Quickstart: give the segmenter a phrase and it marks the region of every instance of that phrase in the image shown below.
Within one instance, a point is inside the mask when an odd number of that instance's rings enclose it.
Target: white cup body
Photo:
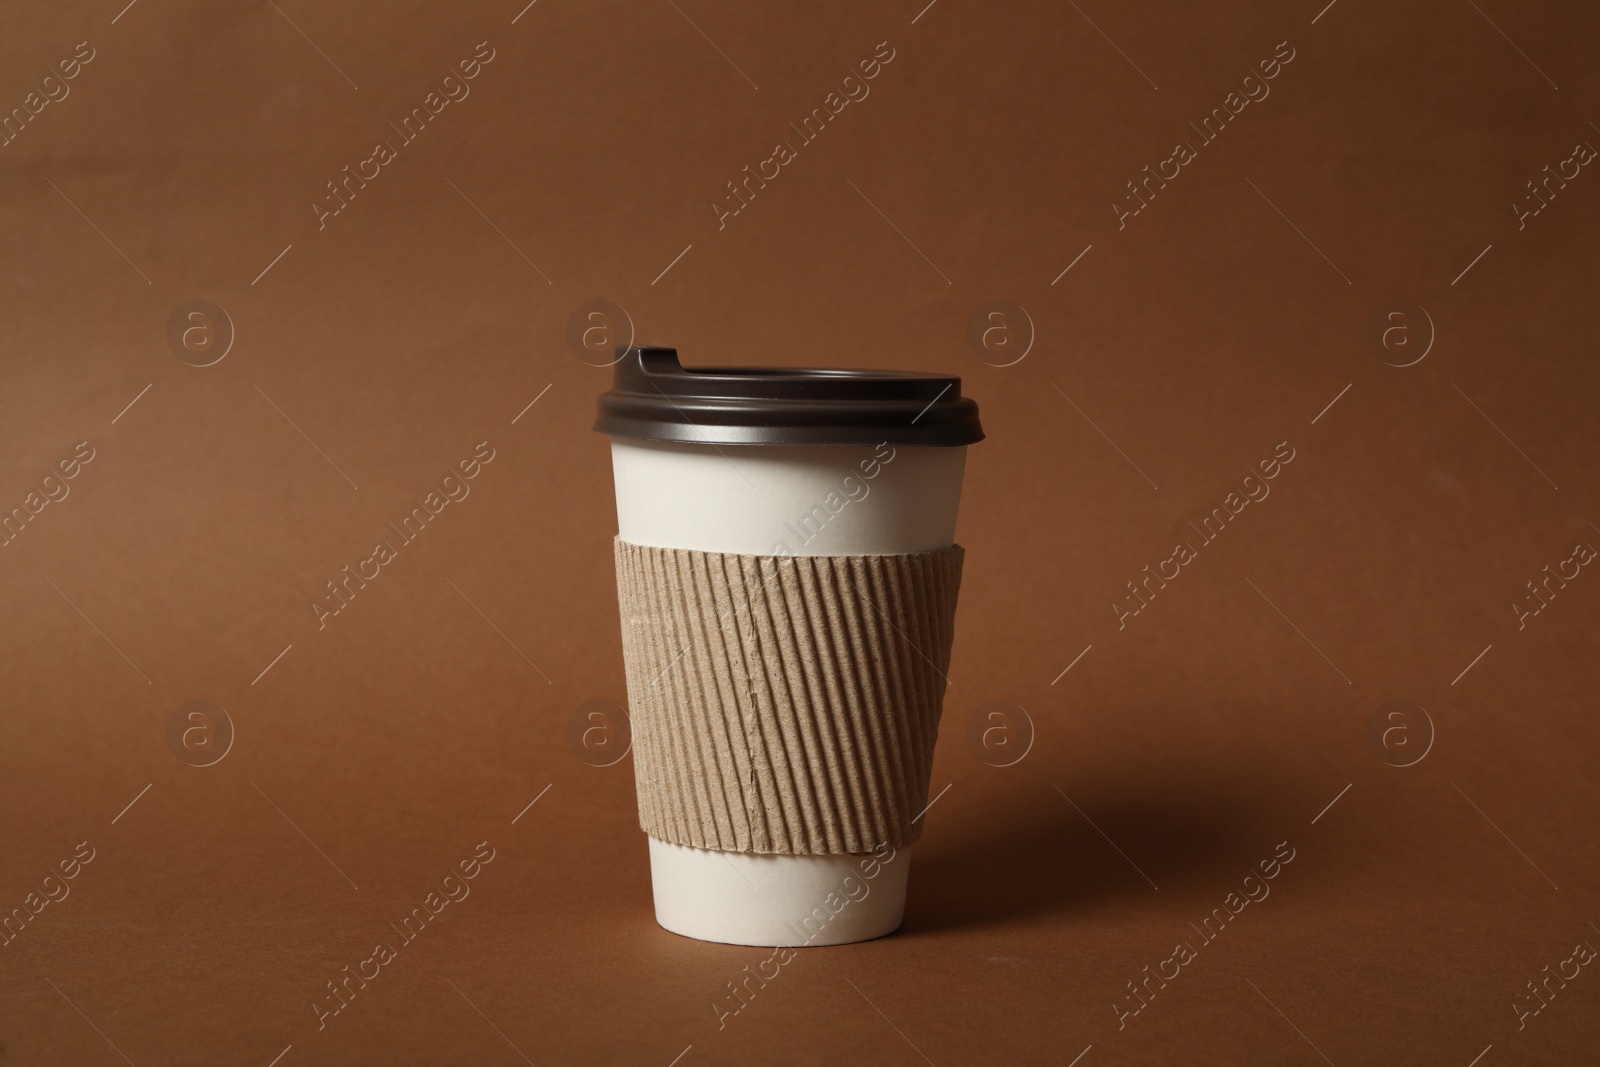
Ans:
[[[935,551],[953,545],[966,447],[720,446],[647,442],[617,438],[611,442],[620,538],[644,546],[756,555],[871,555]],[[908,848],[873,857],[862,855],[762,855],[703,850],[651,838],[649,842],[656,917],[663,928],[697,939],[734,944],[776,946],[840,944],[883,936],[901,925],[910,857]]]

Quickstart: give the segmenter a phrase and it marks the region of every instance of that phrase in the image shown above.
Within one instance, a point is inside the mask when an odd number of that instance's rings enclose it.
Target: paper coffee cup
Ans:
[[[596,429],[611,436],[618,516],[619,590],[641,821],[647,831],[657,921],[672,932],[708,941],[768,946],[837,944],[883,936],[902,922],[912,839],[919,830],[945,678],[960,557],[953,538],[967,445],[983,438],[975,407],[955,377],[901,372],[681,366],[673,349],[634,347],[616,364],[614,387],[600,398]]]

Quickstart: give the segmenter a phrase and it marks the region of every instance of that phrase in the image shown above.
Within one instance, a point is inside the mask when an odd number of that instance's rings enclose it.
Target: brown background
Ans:
[[[1594,649],[1600,581],[1586,570],[1520,632],[1510,603],[1596,529],[1594,275],[1600,180],[1587,168],[1520,231],[1512,206],[1542,169],[1599,140],[1593,12],[1578,3],[1108,5],[796,5],[785,11],[709,3],[216,4],[110,1],[0,11],[0,105],[10,110],[82,39],[97,56],[0,156],[4,248],[0,503],[12,508],[82,439],[97,456],[0,556],[4,633],[0,906],[14,908],[83,840],[97,856],[0,956],[2,1062],[180,1064],[681,1062],[1072,1063],[1574,1063],[1594,1057],[1600,978],[1588,968],[1520,1032],[1512,1005],[1528,980],[1599,937]],[[608,372],[584,364],[564,340],[573,310],[600,297],[625,307],[641,340],[676,344],[689,361],[908,367],[957,372],[981,405],[989,439],[971,450],[960,539],[969,551],[935,789],[902,931],[875,943],[805,952],[719,1031],[712,1005],[764,951],[690,942],[655,927],[628,762],[596,769],[567,738],[576,708],[624,694],[609,539],[615,528],[606,443],[587,428]],[[483,439],[497,457],[417,543],[320,632],[307,603]],[[498,851],[471,891],[320,1032],[311,1003],[483,839]],[[1120,631],[1110,603],[1282,440],[1297,457],[1214,545]],[[320,232],[309,204],[483,40],[496,51],[470,88]],[[709,203],[885,40],[896,50],[871,87],[721,232]],[[1282,841],[1297,851],[1272,888],[1120,1031],[1112,1004]],[[1230,127],[1121,231],[1109,205],[1284,40],[1296,56]],[[192,298],[224,307],[237,336],[222,362],[196,369],[167,345],[167,318]],[[167,732],[178,706],[198,698],[225,708],[236,736],[220,763],[186,766]],[[1037,335],[1021,362],[967,345],[968,319],[989,300],[1024,307]],[[968,722],[993,700],[1027,710],[1034,744],[1013,767],[968,742]],[[1371,322],[1395,300],[1424,307],[1438,337],[1419,364],[1428,327],[1412,313],[1406,350],[1374,345]],[[1369,720],[1391,700],[1424,707],[1392,744],[1369,740]]]

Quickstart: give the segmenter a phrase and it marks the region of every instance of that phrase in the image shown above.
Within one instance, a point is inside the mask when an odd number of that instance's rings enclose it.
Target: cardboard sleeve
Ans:
[[[963,559],[962,547],[912,554],[848,556],[756,556],[639,546],[617,538],[615,554],[641,828],[657,839],[720,851],[809,855],[862,853],[913,844],[920,835],[953,638],[953,623]]]

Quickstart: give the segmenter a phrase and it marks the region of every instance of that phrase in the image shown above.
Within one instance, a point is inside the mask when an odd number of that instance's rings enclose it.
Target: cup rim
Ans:
[[[594,430],[611,436],[651,441],[720,445],[851,445],[962,446],[984,439],[976,402],[962,395],[960,376],[917,371],[732,365],[684,367],[673,347],[632,345],[621,347],[611,389],[599,396]]]

